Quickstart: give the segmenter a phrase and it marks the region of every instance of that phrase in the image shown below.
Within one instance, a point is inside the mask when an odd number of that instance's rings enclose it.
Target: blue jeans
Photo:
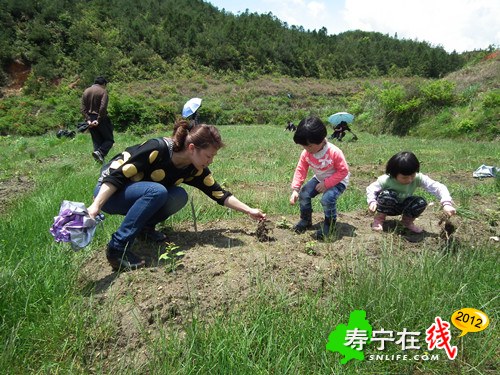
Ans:
[[[112,236],[108,246],[118,250],[126,250],[126,248],[131,246],[136,237],[144,227],[149,227],[153,228],[156,224],[165,220],[186,205],[188,198],[187,192],[182,188],[177,186],[167,187],[155,182],[142,181],[129,183],[114,193],[103,206],[102,210],[109,214],[117,214],[125,216],[119,228]],[[97,195],[101,185],[99,183],[94,190],[94,195]]]
[[[339,183],[338,184],[324,192],[321,201],[325,217],[332,220],[336,220],[337,216],[336,203],[340,195],[346,190],[345,184]],[[319,180],[315,177],[314,177],[304,185],[303,185],[299,193],[299,204],[301,212],[312,212],[312,198],[316,197],[320,193],[314,188],[319,184]]]

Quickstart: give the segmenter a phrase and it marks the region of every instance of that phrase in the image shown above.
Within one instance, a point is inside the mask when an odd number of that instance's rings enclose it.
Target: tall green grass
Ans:
[[[58,139],[52,134],[36,138],[0,137],[1,181],[26,185],[29,190],[9,200],[0,211],[0,252],[2,259],[0,270],[0,373],[81,373],[114,371],[121,373],[285,373],[444,373],[493,372],[497,367],[498,274],[497,249],[493,243],[477,248],[464,242],[454,254],[444,254],[425,248],[419,254],[406,254],[399,244],[388,243],[377,251],[382,254],[379,262],[368,262],[363,254],[352,253],[337,279],[327,279],[325,289],[315,293],[305,291],[295,296],[289,295],[280,281],[260,280],[248,301],[239,303],[223,318],[215,316],[208,321],[194,314],[194,322],[178,330],[174,327],[158,326],[161,338],[150,343],[151,362],[141,368],[123,368],[118,364],[111,364],[111,369],[96,361],[91,353],[103,343],[113,341],[115,329],[108,324],[106,314],[77,282],[79,268],[93,252],[101,250],[120,221],[119,217],[108,216],[89,247],[76,254],[65,244],[55,244],[48,230],[63,198],[89,203],[99,169],[90,155],[91,143],[89,136],[80,134],[74,139]],[[365,185],[382,173],[386,159],[400,150],[414,150],[422,164],[422,172],[439,176],[440,181],[446,183],[458,204],[458,213],[480,219],[485,216],[474,204],[476,199],[496,201],[500,187],[492,180],[463,180],[481,164],[495,164],[498,160],[498,145],[493,142],[466,142],[383,136],[377,137],[358,131],[359,141],[340,144],[352,171],[352,184],[339,200],[339,211],[366,209],[364,194]],[[339,355],[324,350],[328,334],[338,323],[346,323],[352,309],[365,309],[374,328],[424,330],[436,315],[448,315],[460,307],[475,307],[488,312],[492,321],[487,331],[467,335],[459,340],[459,359],[453,362],[442,360],[436,363],[362,362],[339,366]],[[212,169],[216,178],[243,201],[261,208],[269,215],[298,215],[298,208],[288,204],[290,182],[301,148],[293,143],[292,134],[271,126],[221,126],[220,130],[227,147],[220,150]],[[217,205],[198,192],[191,190],[199,220],[203,222],[240,215]],[[112,154],[144,139],[124,133],[118,135]],[[167,221],[166,226],[191,219],[191,210],[187,207]]]
[[[283,284],[270,284],[260,281],[252,298],[236,307],[228,316],[217,317],[210,323],[195,321],[182,336],[175,330],[160,328],[163,336],[155,342],[153,360],[147,370],[151,373],[165,373],[188,374],[193,373],[244,374],[290,374],[415,373],[454,374],[471,372],[486,373],[496,370],[496,352],[498,348],[497,324],[495,320],[498,315],[498,279],[496,255],[487,248],[476,249],[465,247],[460,249],[460,254],[443,254],[427,248],[415,258],[401,253],[401,248],[387,243],[380,260],[373,266],[360,254],[353,254],[358,260],[354,266],[342,268],[336,285],[314,293],[290,295]],[[340,355],[325,351],[329,333],[339,324],[347,324],[350,311],[362,308],[374,329],[419,331],[421,350],[409,350],[405,353],[399,350],[400,346],[388,344],[382,353],[371,347],[365,352],[366,358],[371,354],[395,354],[422,355],[426,351],[425,330],[433,323],[436,315],[448,320],[452,312],[467,306],[474,306],[490,313],[492,321],[487,331],[467,335],[453,342],[459,349],[458,359],[454,361],[447,360],[444,351],[435,351],[430,354],[440,354],[440,361],[352,361],[345,365],[340,365]]]

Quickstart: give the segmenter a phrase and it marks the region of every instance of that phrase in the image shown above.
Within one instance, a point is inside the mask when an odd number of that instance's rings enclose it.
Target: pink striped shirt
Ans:
[[[314,154],[309,153],[305,150],[302,151],[292,181],[292,189],[297,190],[301,187],[307,176],[310,167],[316,175],[314,175],[320,182],[325,181],[325,186],[328,190],[341,182],[347,187],[349,180],[349,169],[343,153],[339,148],[331,143],[327,142],[321,150]]]

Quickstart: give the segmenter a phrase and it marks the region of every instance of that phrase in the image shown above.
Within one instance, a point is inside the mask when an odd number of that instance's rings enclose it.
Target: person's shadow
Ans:
[[[86,297],[90,297],[92,295],[98,295],[104,293],[110,286],[119,275],[119,272],[113,272],[98,280],[92,281],[88,281],[82,288],[82,295]]]
[[[393,233],[401,236],[409,242],[416,243],[424,241],[427,238],[437,238],[438,234],[425,231],[418,233],[414,233],[402,226],[399,220],[386,220],[383,224],[383,232],[389,233]]]
[[[156,267],[162,264],[162,259],[170,261],[175,257],[180,258],[193,247],[208,245],[221,249],[231,250],[232,248],[244,246],[245,242],[238,238],[233,238],[232,234],[252,236],[252,234],[240,229],[207,229],[197,232],[185,230],[186,231],[176,231],[171,233],[167,233],[168,239],[163,243],[155,243],[141,242],[134,246],[134,252],[146,261],[146,267]],[[177,255],[179,253],[182,255]]]
[[[339,240],[343,238],[344,237],[356,237],[356,229],[358,228],[350,224],[343,222],[337,222],[336,227],[336,239]]]
[[[356,231],[357,227],[345,222],[341,222],[337,221],[335,225],[335,228],[328,240],[332,242],[340,240],[344,237],[357,237]],[[313,226],[314,231],[321,230],[321,222]],[[315,237],[315,231],[310,235]]]
[[[170,240],[179,246],[185,249],[188,249],[194,246],[212,245],[213,246],[222,249],[226,248],[229,249],[233,247],[239,247],[245,244],[245,242],[237,238],[233,238],[230,234],[253,236],[254,234],[241,229],[206,229],[198,232],[190,231],[176,231],[169,235]]]
[[[168,234],[168,240],[162,243],[156,243],[145,241],[136,240],[133,247],[133,252],[140,257],[145,260],[145,268],[165,267],[170,271],[182,270],[184,267],[181,261],[185,254],[192,248],[196,246],[210,245],[220,249],[227,249],[229,252],[232,248],[244,246],[245,242],[237,238],[232,238],[229,234],[235,234],[252,236],[253,234],[240,229],[209,229],[198,232],[188,231],[178,231]],[[93,281],[89,281],[82,289],[82,293],[86,296],[93,294],[100,294],[106,291],[114,281],[123,272],[130,272],[126,270],[119,270],[111,273],[99,280]]]

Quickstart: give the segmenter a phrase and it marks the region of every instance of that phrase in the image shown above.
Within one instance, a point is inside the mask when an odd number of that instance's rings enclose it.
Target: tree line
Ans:
[[[447,53],[441,46],[432,46],[429,42],[400,39],[375,32],[351,31],[329,36],[326,28],[311,31],[285,23],[272,14],[259,14],[246,11],[237,15],[221,10],[201,0],[0,0],[0,87],[8,83],[9,65],[16,61],[31,68],[31,79],[49,82],[63,78],[79,77],[87,83],[97,74],[103,74],[110,78],[128,81],[161,77],[173,63],[184,60],[196,66],[207,67],[216,71],[236,71],[251,75],[280,74],[295,77],[338,79],[355,77],[398,76],[416,76],[437,78],[463,67],[465,58],[455,52]]]

